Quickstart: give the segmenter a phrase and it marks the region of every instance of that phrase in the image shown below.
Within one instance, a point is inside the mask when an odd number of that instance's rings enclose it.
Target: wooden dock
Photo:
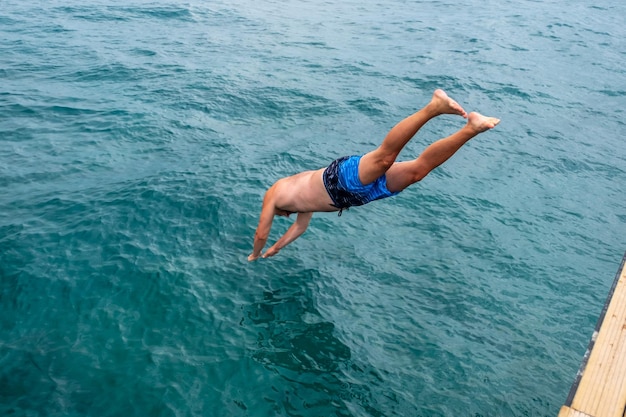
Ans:
[[[561,409],[558,417],[626,417],[626,273],[625,266],[626,258],[625,254],[591,340],[565,404]]]

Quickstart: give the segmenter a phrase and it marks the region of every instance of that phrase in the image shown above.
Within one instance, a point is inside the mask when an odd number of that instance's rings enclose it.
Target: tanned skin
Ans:
[[[420,110],[401,121],[391,129],[378,148],[366,154],[361,158],[358,169],[359,180],[365,185],[373,182],[385,174],[389,192],[399,192],[424,178],[434,169],[446,161],[468,141],[479,134],[495,127],[501,120],[474,112],[468,115],[462,107],[442,90],[436,90],[430,102]],[[296,220],[282,237],[271,246],[261,257],[265,258],[273,256],[304,233],[308,226],[314,212],[329,212],[338,211],[325,188],[322,177],[325,168],[302,172],[276,181],[265,193],[259,223],[255,233],[252,253],[248,257],[249,262],[259,258],[268,240],[274,216],[288,217],[297,212]],[[457,115],[467,119],[467,123],[457,132],[430,145],[414,161],[396,162],[399,153],[414,135],[430,120],[444,114]]]

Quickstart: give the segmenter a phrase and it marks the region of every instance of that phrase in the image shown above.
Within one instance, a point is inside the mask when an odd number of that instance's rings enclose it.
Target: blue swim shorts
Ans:
[[[390,192],[387,188],[386,176],[384,174],[373,182],[364,186],[359,179],[358,172],[358,168],[361,156],[347,156],[335,160],[327,167],[323,174],[323,179],[325,187],[333,202],[333,206],[341,210],[354,206],[363,205],[372,201],[397,195],[400,192]]]

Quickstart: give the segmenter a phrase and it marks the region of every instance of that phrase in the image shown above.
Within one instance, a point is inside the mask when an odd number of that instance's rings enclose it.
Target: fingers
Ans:
[[[254,261],[260,258],[264,258],[263,259],[271,257],[276,255],[279,251],[280,250],[271,249],[270,247],[263,255],[259,255],[255,256],[254,254],[250,254],[247,259],[250,262]]]
[[[272,248],[269,248],[262,257],[263,259],[268,258],[276,255],[276,254],[280,251]]]

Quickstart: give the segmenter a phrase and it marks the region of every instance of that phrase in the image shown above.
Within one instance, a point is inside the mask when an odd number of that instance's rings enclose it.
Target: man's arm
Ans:
[[[254,236],[253,252],[248,257],[248,261],[253,261],[260,257],[261,252],[267,241],[269,236],[275,212],[274,193],[274,187],[271,187],[266,193],[264,199],[261,213],[259,223]]]
[[[298,213],[296,220],[287,231],[273,246],[269,248],[263,256],[263,258],[271,257],[275,255],[283,248],[295,240],[304,233],[308,226],[312,217],[313,213],[311,211],[306,213]]]

